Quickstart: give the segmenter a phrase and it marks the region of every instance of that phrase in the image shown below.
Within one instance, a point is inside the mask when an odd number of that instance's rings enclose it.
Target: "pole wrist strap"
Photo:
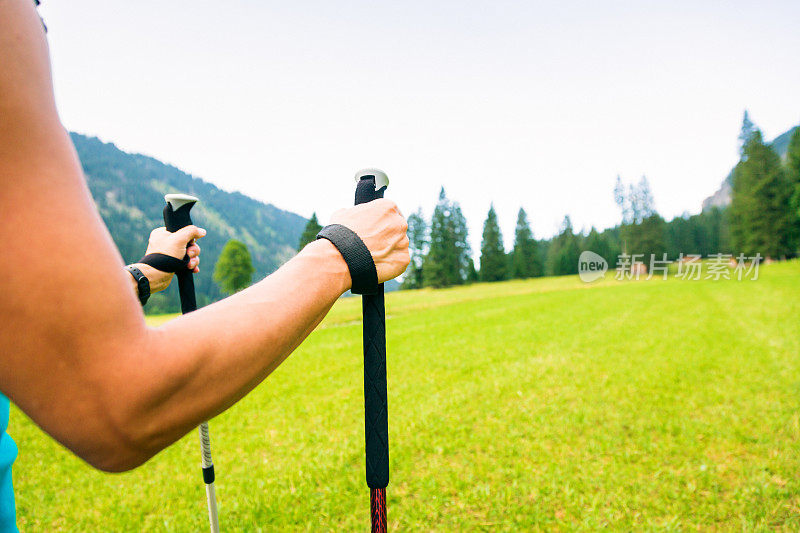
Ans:
[[[148,265],[160,271],[167,273],[175,273],[188,269],[186,259],[179,259],[165,254],[157,253],[152,253],[146,255],[137,262]]]
[[[376,294],[379,290],[377,270],[370,251],[358,235],[347,227],[337,224],[333,224],[325,227],[317,234],[316,238],[329,240],[337,249],[345,260],[352,279],[351,293],[360,295]]]

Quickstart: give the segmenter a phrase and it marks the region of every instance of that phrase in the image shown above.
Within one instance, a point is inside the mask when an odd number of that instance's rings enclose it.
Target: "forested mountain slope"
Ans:
[[[75,133],[71,133],[94,200],[125,261],[129,263],[138,260],[144,253],[149,232],[155,227],[162,225],[163,194],[178,192],[196,195],[202,201],[192,210],[195,223],[207,229],[209,234],[201,240],[202,252],[201,272],[196,276],[198,304],[204,305],[220,298],[222,294],[212,279],[213,267],[224,244],[231,238],[241,240],[249,248],[256,271],[254,281],[273,271],[293,255],[306,221],[303,217],[256,200],[237,192],[226,192],[207,182],[148,156],[123,152],[113,144]],[[177,288],[172,287],[167,292],[153,296],[147,306],[149,312],[178,311]]]

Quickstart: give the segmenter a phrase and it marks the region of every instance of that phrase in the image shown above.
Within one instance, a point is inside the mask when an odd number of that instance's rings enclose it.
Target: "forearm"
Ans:
[[[146,357],[132,353],[126,369],[117,368],[117,374],[127,387],[110,386],[120,408],[118,424],[135,432],[128,437],[137,444],[131,447],[142,457],[133,458],[135,463],[143,461],[179,438],[197,424],[222,412],[251,390],[284,361],[322,319],[339,296],[348,288],[349,278],[346,265],[334,247],[325,240],[310,245],[275,273],[248,289],[210,306],[174,320],[159,328],[147,330]],[[125,390],[126,398],[119,400],[119,390]]]

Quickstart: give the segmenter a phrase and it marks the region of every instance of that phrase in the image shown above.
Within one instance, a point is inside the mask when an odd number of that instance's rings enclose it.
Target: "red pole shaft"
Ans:
[[[372,533],[386,533],[387,529],[386,500],[386,492],[384,488],[380,488],[376,489],[371,489],[370,494],[372,529],[371,529]]]

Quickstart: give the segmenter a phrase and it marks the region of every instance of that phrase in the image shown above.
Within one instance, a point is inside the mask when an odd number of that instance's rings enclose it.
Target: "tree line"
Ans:
[[[732,198],[729,207],[713,207],[695,215],[684,214],[667,221],[657,212],[648,180],[643,176],[638,182],[626,185],[618,176],[613,192],[615,201],[620,210],[621,220],[617,226],[600,231],[593,227],[587,232],[575,231],[569,216],[565,216],[557,235],[549,239],[535,240],[525,209],[520,208],[517,217],[513,247],[507,252],[495,208],[491,204],[483,226],[480,254],[480,270],[476,269],[468,240],[467,223],[458,203],[449,199],[442,187],[432,218],[428,222],[420,208],[408,218],[411,261],[402,288],[444,287],[480,281],[488,282],[544,276],[577,274],[580,253],[588,249],[602,256],[613,267],[622,253],[677,260],[681,255],[743,254],[778,259],[796,257],[800,243],[800,128],[795,128],[784,160],[768,145],[745,111],[740,141],[741,157],[732,174]]]
[[[695,215],[682,215],[667,222],[657,211],[648,180],[644,176],[636,183],[625,184],[618,175],[613,192],[621,217],[618,226],[600,231],[593,227],[587,232],[576,232],[569,217],[565,216],[558,233],[550,239],[535,240],[526,211],[520,207],[517,217],[513,247],[507,252],[495,208],[491,204],[483,226],[480,254],[480,269],[476,268],[468,238],[467,221],[458,202],[449,199],[442,187],[430,222],[420,208],[408,218],[411,261],[401,288],[445,287],[481,281],[487,282],[548,276],[577,274],[580,252],[590,250],[600,255],[613,267],[621,254],[641,254],[645,263],[651,258],[674,260],[683,255],[740,254],[780,259],[797,256],[800,245],[800,126],[793,131],[784,159],[768,144],[745,111],[740,137],[740,160],[731,173],[732,191],[730,205],[725,208],[713,207]],[[249,285],[255,272],[249,250],[243,242],[231,238],[225,245],[215,266],[213,278],[223,294],[233,294]],[[322,227],[314,212],[300,238],[298,250],[313,240]]]

